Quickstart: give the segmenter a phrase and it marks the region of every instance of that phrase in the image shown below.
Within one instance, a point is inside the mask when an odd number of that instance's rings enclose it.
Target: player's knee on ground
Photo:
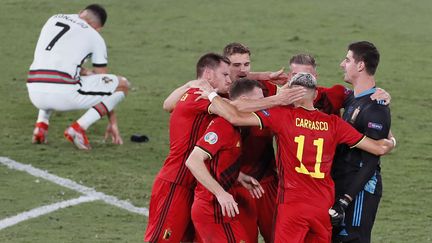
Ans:
[[[119,76],[118,77],[119,83],[116,89],[116,91],[122,91],[126,96],[128,93],[128,91],[130,87],[130,83],[125,77]]]

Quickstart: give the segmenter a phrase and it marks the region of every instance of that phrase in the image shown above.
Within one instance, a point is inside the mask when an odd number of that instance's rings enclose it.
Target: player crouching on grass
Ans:
[[[30,99],[34,106],[39,109],[39,113],[33,134],[33,143],[47,143],[49,119],[53,111],[64,111],[88,109],[85,114],[65,130],[64,135],[69,141],[75,144],[77,148],[87,150],[91,148],[86,134],[87,128],[104,116],[108,114],[109,120],[105,135],[105,139],[110,135],[114,144],[123,144],[118,128],[117,121],[113,108],[124,99],[128,91],[129,83],[126,78],[108,73],[107,64],[107,51],[105,43],[102,37],[99,33],[106,22],[107,14],[103,7],[94,3],[88,6],[77,14],[56,14],[47,21],[41,31],[34,55],[34,60],[30,67],[27,84]],[[83,62],[91,56],[94,70],[88,70],[82,67]]]
[[[264,191],[257,180],[240,172],[240,161],[238,160],[241,150],[241,138],[239,128],[233,127],[228,121],[221,117],[216,117],[209,125],[204,135],[196,144],[194,149],[187,160],[186,165],[198,181],[195,191],[195,196],[192,208],[192,220],[197,234],[197,238],[202,240],[202,242],[252,242],[252,239],[248,239],[248,235],[238,219],[237,214],[246,212],[239,212],[238,205],[233,194],[233,186],[237,180],[250,191],[253,198],[260,198]],[[239,98],[246,97],[252,99],[258,99],[263,97],[262,89],[239,80],[234,83],[230,89],[230,98],[235,100]]]

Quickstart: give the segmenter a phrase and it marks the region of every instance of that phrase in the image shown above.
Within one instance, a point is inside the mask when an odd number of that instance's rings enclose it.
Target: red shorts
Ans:
[[[268,182],[261,184],[265,192],[262,198],[256,200],[256,204],[258,215],[258,224],[260,232],[266,242],[271,242],[271,240],[273,229],[274,216],[276,208],[277,203],[277,199],[278,183],[277,178]]]
[[[240,222],[244,227],[252,243],[258,242],[258,228],[266,243],[267,242],[271,242],[273,221],[273,217],[276,206],[276,202],[278,182],[276,179],[268,181],[261,184],[264,190],[263,198],[257,199],[252,198],[248,190],[240,185],[233,187],[237,195],[236,198],[240,213],[238,217]]]
[[[220,213],[220,206],[217,201],[203,199],[195,197],[195,200],[192,207],[192,219],[197,236],[196,238],[198,242],[205,242],[203,243],[212,242],[228,242],[232,243],[245,242],[250,242],[245,230],[239,221],[237,217],[232,218],[226,217],[221,217]],[[217,211],[214,207],[218,207]]]
[[[156,178],[153,186],[149,209],[149,218],[144,240],[146,242],[173,242],[177,243],[181,241],[193,241],[194,237],[194,234],[191,222],[191,207],[193,200],[193,190],[171,182],[166,181],[160,178]]]
[[[276,243],[280,242],[287,243],[300,243],[304,242],[313,243],[331,243],[331,232],[332,228],[328,212],[328,208],[320,208],[303,203],[287,203],[285,204],[278,204],[276,214],[274,232],[274,242]]]
[[[215,223],[194,223],[195,228],[196,232],[200,237],[201,241],[196,242],[209,243],[218,243],[222,242],[233,243],[244,243],[249,242],[245,231],[239,221],[231,221],[233,222],[219,224]]]

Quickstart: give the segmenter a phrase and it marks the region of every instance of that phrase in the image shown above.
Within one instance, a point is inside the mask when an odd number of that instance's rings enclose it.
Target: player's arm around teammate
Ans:
[[[259,119],[254,113],[242,112],[238,111],[237,108],[217,95],[214,91],[208,90],[202,90],[199,92],[203,96],[207,96],[211,102],[210,111],[223,117],[227,120],[234,125],[239,126],[260,126],[261,124]],[[361,149],[376,155],[382,155],[387,153],[393,149],[394,145],[393,140],[389,139],[384,139],[376,140],[369,138],[365,136],[360,142],[353,146]],[[293,102],[299,100],[303,97],[303,93],[300,95],[296,94],[296,92],[304,89],[298,87],[294,87],[292,88],[286,88],[287,94],[295,93],[294,97],[284,98],[290,101],[293,100]],[[288,92],[291,89],[296,91]],[[284,95],[280,93],[277,95],[281,96]]]
[[[199,182],[213,194],[214,194],[218,201],[222,209],[223,216],[228,215],[226,216],[233,217],[240,212],[238,208],[233,196],[224,190],[220,184],[212,177],[207,168],[204,161],[209,159],[211,157],[201,149],[197,147],[195,147],[186,162],[186,165],[197,180]]]

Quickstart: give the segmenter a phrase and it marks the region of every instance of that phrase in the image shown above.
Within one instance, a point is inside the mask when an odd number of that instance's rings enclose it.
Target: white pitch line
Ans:
[[[12,217],[7,218],[0,220],[0,230],[12,226],[21,222],[27,220],[41,216],[55,211],[64,208],[71,206],[77,205],[81,203],[99,200],[98,198],[90,196],[81,196],[81,197],[73,199],[52,204],[39,207],[19,214]]]
[[[3,164],[12,169],[26,172],[34,176],[39,177],[57,184],[62,186],[79,192],[88,196],[96,198],[102,200],[108,204],[124,209],[131,212],[146,216],[148,217],[149,212],[147,208],[143,208],[137,207],[133,205],[129,202],[124,200],[120,200],[113,196],[107,195],[101,192],[98,192],[93,189],[79,184],[69,179],[63,178],[49,173],[40,169],[34,167],[30,165],[23,164],[10,159],[6,157],[0,157],[0,163]]]

